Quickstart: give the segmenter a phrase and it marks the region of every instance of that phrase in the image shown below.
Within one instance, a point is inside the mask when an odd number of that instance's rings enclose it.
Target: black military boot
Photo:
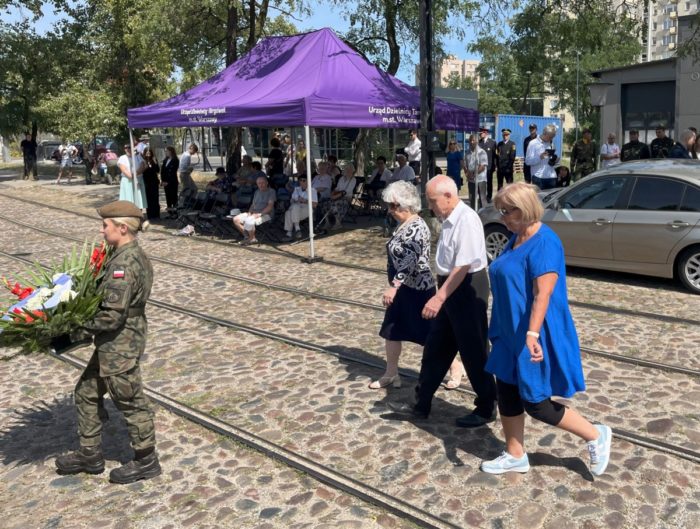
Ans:
[[[103,472],[105,467],[105,462],[100,447],[92,448],[82,447],[78,450],[56,458],[55,462],[57,470],[60,474],[75,474],[83,472],[91,474],[99,474]]]
[[[161,469],[156,452],[152,450],[149,454],[139,458],[137,453],[137,458],[110,472],[110,482],[121,484],[126,484],[141,480],[149,479],[157,476],[161,474]]]

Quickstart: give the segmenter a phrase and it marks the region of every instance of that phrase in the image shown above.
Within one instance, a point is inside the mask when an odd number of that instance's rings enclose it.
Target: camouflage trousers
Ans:
[[[126,422],[131,444],[135,451],[155,446],[155,432],[152,413],[148,399],[143,391],[139,363],[129,371],[116,375],[104,377],[99,376],[99,363],[97,353],[94,353],[75,387],[75,397],[78,419],[78,430],[81,447],[95,447],[101,444],[102,421],[101,420],[103,395],[108,392],[118,410],[122,412]]]
[[[577,165],[572,175],[574,182],[578,180],[587,176],[595,171],[595,167],[591,165],[585,164],[587,165]]]

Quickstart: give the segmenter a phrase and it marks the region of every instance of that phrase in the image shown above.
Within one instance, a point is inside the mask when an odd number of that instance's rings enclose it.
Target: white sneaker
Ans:
[[[502,474],[508,472],[514,472],[525,473],[529,471],[530,467],[528,457],[526,453],[520,458],[516,458],[504,451],[502,455],[493,460],[482,462],[481,467],[480,467],[482,471],[490,474]]]
[[[594,425],[599,432],[599,437],[595,440],[587,443],[587,447],[590,457],[590,470],[593,475],[598,476],[604,473],[608,465],[610,457],[612,436],[612,432],[610,427],[605,425]]]

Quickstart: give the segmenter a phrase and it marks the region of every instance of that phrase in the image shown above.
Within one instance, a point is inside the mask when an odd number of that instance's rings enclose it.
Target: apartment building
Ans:
[[[678,18],[685,16],[697,14],[700,9],[700,0],[646,0],[643,4],[642,15],[646,30],[642,40],[645,47],[641,58],[642,62],[646,62],[665,59],[675,56],[675,51],[678,44]]]
[[[474,60],[459,59],[452,55],[448,55],[439,66],[435,68],[434,78],[434,85],[437,87],[446,87],[445,80],[449,78],[451,74],[456,73],[462,78],[470,77],[474,83],[474,89],[478,91],[479,85],[479,76],[477,71],[480,61]],[[419,65],[416,65],[415,72],[416,85],[419,85]]]

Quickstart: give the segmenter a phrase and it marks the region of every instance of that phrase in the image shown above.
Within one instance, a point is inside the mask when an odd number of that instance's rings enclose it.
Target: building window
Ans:
[[[665,18],[663,22],[663,29],[666,30],[670,29],[674,24],[673,23],[672,19],[668,18]]]

